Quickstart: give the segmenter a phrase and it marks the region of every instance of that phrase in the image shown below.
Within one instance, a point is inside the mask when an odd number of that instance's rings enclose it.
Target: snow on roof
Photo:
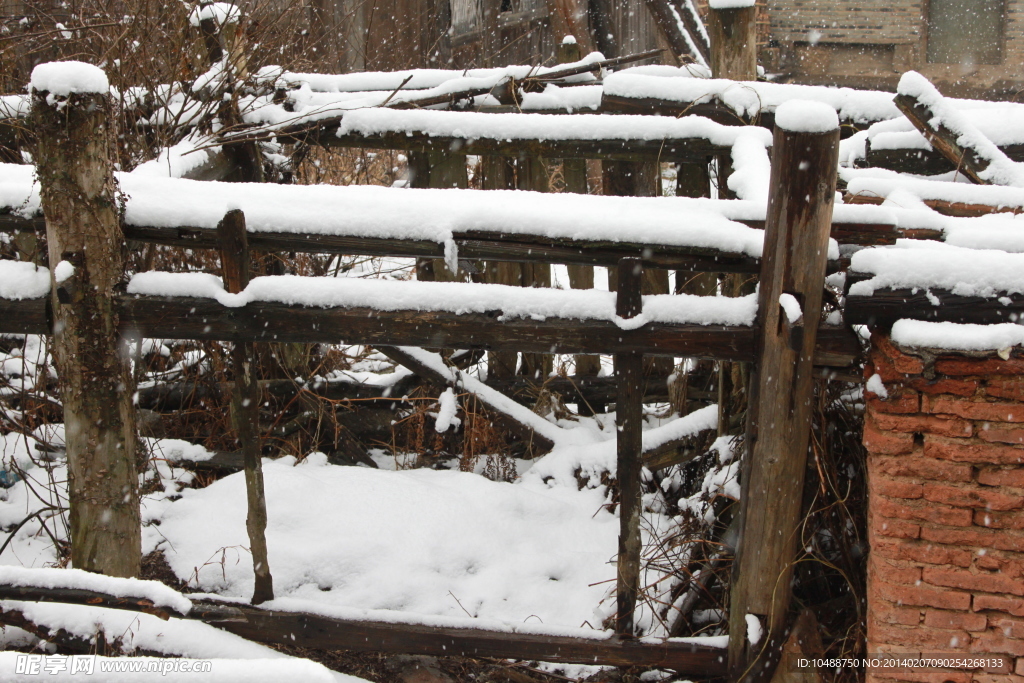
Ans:
[[[793,99],[785,102],[777,108],[775,122],[778,127],[791,132],[806,133],[824,133],[839,129],[839,120],[835,108],[827,103],[810,100],[801,100]]]
[[[460,314],[501,312],[501,319],[529,318],[534,319],[558,318],[615,322],[621,329],[635,329],[649,323],[660,323],[746,326],[753,324],[756,307],[756,295],[735,298],[731,297],[680,295],[645,295],[642,315],[624,320],[615,314],[615,293],[598,290],[563,290],[548,288],[525,288],[493,284],[405,281],[352,278],[286,276],[269,276],[254,278],[242,293],[227,294],[219,278],[207,273],[169,273],[153,271],[136,274],[129,282],[128,294],[214,298],[225,306],[240,307],[252,302],[273,302],[311,307],[369,308],[384,311],[413,310]]]
[[[35,66],[32,72],[29,87],[31,91],[44,92],[56,97],[67,96],[73,93],[82,94],[104,94],[109,92],[110,86],[105,72],[97,66],[78,61],[60,61],[44,63]]]

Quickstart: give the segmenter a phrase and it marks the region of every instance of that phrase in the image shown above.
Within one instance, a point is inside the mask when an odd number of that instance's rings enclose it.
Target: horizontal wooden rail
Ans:
[[[643,353],[647,355],[706,358],[718,360],[751,361],[754,357],[755,327],[690,325],[651,323],[635,330],[624,330],[609,321],[549,318],[545,320],[514,319],[501,321],[490,315],[413,311],[382,311],[366,308],[326,308],[295,306],[269,302],[253,302],[239,308],[226,307],[211,299],[122,295],[116,302],[122,331],[132,337],[218,341],[253,341],[383,345],[575,354]],[[0,300],[0,333],[49,334],[47,299],[20,301]],[[814,363],[821,366],[847,367],[858,359],[859,347],[856,339],[847,328],[822,327]]]
[[[987,298],[957,295],[945,290],[933,289],[919,289],[878,289],[870,296],[847,296],[844,314],[847,324],[865,324],[885,328],[889,327],[898,320],[907,319],[940,322],[966,323],[986,325],[1000,323],[1017,322],[1024,318],[1024,294],[1009,294]]]
[[[2,585],[0,589],[0,599],[88,605],[149,613],[165,619],[176,617],[199,621],[255,642],[270,644],[283,643],[328,651],[346,650],[443,656],[486,657],[611,666],[638,666],[671,669],[683,675],[705,678],[724,675],[725,671],[725,650],[680,642],[649,643],[615,638],[595,639],[490,630],[343,619],[302,612],[279,611],[208,599],[192,600],[192,607],[187,614],[180,614],[169,608],[156,606],[145,598],[125,598],[89,590]]]
[[[955,165],[939,152],[922,149],[905,148],[887,149],[872,149],[869,144],[867,149],[865,167],[875,167],[905,173],[917,175],[935,175],[957,170]],[[999,145],[999,148],[1012,160],[1018,162],[1024,162],[1024,144]]]
[[[515,261],[613,267],[623,257],[640,257],[644,266],[699,272],[759,273],[760,259],[746,255],[702,247],[643,244],[597,240],[560,239],[528,234],[506,234],[476,230],[455,232],[453,236],[461,259]],[[444,246],[437,241],[307,233],[253,231],[248,233],[250,249],[271,252],[327,253],[384,257],[445,258]],[[126,240],[195,249],[218,249],[215,229],[189,226],[163,227],[124,224],[123,229]],[[840,243],[870,246],[892,244],[899,238],[942,239],[942,232],[933,230],[902,230],[891,224],[847,223],[834,222],[831,235]],[[0,210],[0,232],[46,231],[43,217],[24,218]],[[756,229],[764,229],[764,220],[737,220],[737,222]],[[829,271],[835,271],[839,265],[832,263]]]

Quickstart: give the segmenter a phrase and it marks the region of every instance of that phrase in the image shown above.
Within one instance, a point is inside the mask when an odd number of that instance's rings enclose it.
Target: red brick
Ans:
[[[921,621],[922,612],[921,608],[911,607],[896,606],[883,601],[877,601],[870,606],[869,613],[876,623],[885,624],[897,624],[911,626],[917,626]]]
[[[890,338],[879,334],[872,334],[871,341],[873,349],[878,351],[892,362],[897,371],[906,374],[920,374],[924,371],[925,365],[921,358],[904,353],[893,344]]]
[[[996,486],[1004,486],[1024,489],[1024,468],[1004,468],[986,467],[979,472],[978,477],[978,483],[985,485]]]
[[[994,617],[988,621],[995,631],[1000,632],[1005,636],[1024,640],[1024,620],[1009,618],[1011,617]]]
[[[923,485],[919,483],[911,482],[883,477],[873,477],[869,482],[869,489],[870,495],[882,495],[895,498],[910,499],[918,499],[922,497],[924,489]]]
[[[941,543],[982,548],[987,548],[1020,552],[1024,551],[1024,535],[1018,532],[1009,530],[1002,530],[998,531],[973,527],[965,529],[955,528],[923,527],[919,532],[920,539]]]
[[[920,537],[921,526],[905,521],[874,515],[871,521],[871,529],[874,533],[884,536],[894,538],[916,539]]]
[[[909,628],[892,625],[884,625],[878,624],[873,630],[874,637],[883,639],[887,642],[910,647],[922,647],[924,652],[932,652],[947,651],[951,649],[966,649],[972,640],[971,635],[962,630],[937,629],[920,626]]]
[[[1017,616],[1024,616],[1024,599],[1008,596],[982,595],[975,595],[973,599],[973,611],[996,611]]]
[[[937,484],[929,483],[924,486],[924,498],[930,501],[963,507],[983,508],[989,510],[1014,510],[1024,507],[1024,496],[1009,494],[990,488],[986,488]]]
[[[1019,675],[1024,675],[1024,658],[1016,660],[1015,674]]]
[[[878,598],[891,602],[899,606],[917,606],[966,611],[971,607],[971,597],[969,593],[928,586],[913,586],[889,584],[876,578],[872,583],[869,593],[869,603]],[[870,595],[873,592],[877,597]]]
[[[921,582],[923,568],[919,567],[895,564],[894,562],[881,558],[872,557],[872,567],[871,571],[875,572],[875,576],[881,577],[886,582],[890,584],[917,585]]]
[[[1012,674],[1008,668],[1005,672],[997,674],[989,673],[978,673],[973,675],[972,683],[1024,683],[1024,677]],[[1013,661],[1011,657],[1006,659],[1009,664]]]
[[[1024,656],[1024,640],[1019,640],[1005,636],[1001,631],[989,631],[981,634],[976,634],[970,646],[970,652],[975,653],[983,653],[1006,654],[1016,656]]]
[[[932,416],[920,415],[901,415],[875,414],[874,419],[877,426],[880,430],[884,430],[900,432],[934,434],[951,437],[970,437],[973,432],[973,425],[968,421],[956,418],[950,419]]]
[[[1000,593],[1018,595],[1024,595],[1024,583],[1007,576],[996,574],[975,574],[965,570],[924,567],[923,572],[923,580],[926,584],[994,593]]]
[[[873,453],[889,455],[895,455],[913,452],[915,446],[913,434],[897,433],[879,429],[869,413],[865,420],[863,436],[863,442],[866,449]]]
[[[904,385],[925,394],[935,395],[940,394],[950,394],[958,396],[970,397],[976,394],[980,383],[976,380],[969,380],[942,378],[931,380],[920,378],[913,378],[905,380]]]
[[[983,391],[989,396],[993,397],[1010,399],[1024,402],[1024,381],[1020,378],[1005,379],[999,378],[989,378]]]
[[[986,359],[973,359],[950,357],[937,359],[935,369],[937,373],[950,376],[1020,375],[1024,373],[1024,360],[1013,358],[1006,360],[990,358]]]
[[[926,396],[922,400],[922,412],[936,414],[945,414],[957,416],[972,420],[984,420],[998,422],[1024,422],[1024,405],[1017,403],[1002,403],[986,402],[940,396]]]
[[[970,526],[973,522],[973,515],[970,510],[937,504],[911,505],[904,505],[894,501],[883,498],[873,498],[870,503],[873,507],[874,513],[892,519],[898,519],[928,522],[950,526]]]
[[[988,528],[1001,529],[1005,529],[1024,530],[1024,513],[1020,512],[998,512],[983,510],[979,510],[974,513],[974,524]]]
[[[960,462],[1016,465],[1024,462],[1024,449],[1007,446],[995,445],[974,440],[958,439],[952,439],[930,434],[925,436],[924,449],[924,456]]]
[[[867,404],[870,409],[877,412],[899,414],[915,414],[920,412],[920,395],[915,391],[907,389],[898,392],[894,391],[890,393],[889,397],[885,399],[878,398],[871,395],[867,397]]]
[[[988,619],[984,615],[968,612],[927,609],[925,613],[924,625],[934,628],[962,630],[972,632],[986,630]]]
[[[1024,444],[1024,429],[999,428],[985,422],[977,431],[978,437],[985,441],[996,443],[1019,444]]]
[[[915,541],[892,541],[879,539],[872,544],[871,551],[872,556],[880,556],[888,559],[918,562],[937,565],[953,565],[963,567],[969,567],[973,560],[970,550]]]
[[[973,480],[973,469],[970,464],[957,463],[919,455],[889,456],[873,455],[868,458],[869,470],[872,476],[877,472],[883,474],[941,481],[956,481],[967,482]]]
[[[870,355],[870,362],[865,365],[865,379],[869,379],[872,374],[878,374],[884,383],[901,383],[908,379],[906,375],[898,371],[890,359],[879,353],[874,353]]]

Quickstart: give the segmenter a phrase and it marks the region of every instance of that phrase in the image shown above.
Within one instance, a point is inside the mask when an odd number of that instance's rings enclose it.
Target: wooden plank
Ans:
[[[657,27],[661,31],[672,50],[679,63],[686,63],[688,57],[696,61],[698,57],[703,58],[698,48],[695,56],[684,32],[685,28],[680,21],[681,17],[676,9],[669,0],[645,0],[645,4]],[[694,45],[699,45],[699,39],[693,39]]]
[[[956,165],[937,151],[918,149],[872,149],[869,144],[867,149],[865,165],[869,167],[875,167],[918,175],[936,175],[956,170]],[[1024,162],[1024,144],[999,146],[1009,159],[1018,162]]]
[[[240,340],[318,343],[351,343],[498,350],[520,350],[543,352],[604,354],[634,351],[654,355],[748,361],[753,360],[756,327],[649,324],[637,330],[623,330],[611,322],[564,319],[498,321],[490,315],[400,311],[388,312],[365,308],[311,308],[267,302],[254,302],[240,308],[229,308],[207,298],[122,296],[117,300],[122,329],[150,338],[232,341]],[[859,359],[859,349],[856,338],[847,328],[822,326],[814,364],[832,367],[848,367]],[[0,333],[17,333],[27,325],[16,313],[0,318]],[[20,302],[18,310],[27,311],[34,320],[45,311],[45,299]]]
[[[837,180],[839,129],[821,133],[790,132],[777,125],[774,139],[770,197],[759,296],[760,337],[758,363],[752,378],[747,428],[746,456],[743,462],[740,533],[731,587],[729,664],[733,680],[771,670],[783,632],[792,593],[791,576],[798,542],[814,389],[813,353],[822,310],[827,246]],[[802,310],[801,326],[786,326],[780,297],[788,295],[796,299]],[[756,615],[768,631],[757,646],[748,643],[745,616]],[[792,336],[802,331],[800,340]]]
[[[991,204],[956,202],[933,199],[922,199],[924,204],[941,214],[954,217],[966,217],[970,218],[979,217],[996,213],[1008,213],[1017,214],[1024,213],[1024,206],[1006,206]],[[844,203],[851,204],[883,205],[885,197],[858,194],[854,195],[847,194],[844,198]],[[941,239],[941,231],[933,231],[940,236],[935,239]]]
[[[86,604],[200,621],[253,641],[268,644],[286,644],[328,651],[346,650],[445,656],[485,657],[627,667],[634,666],[671,669],[683,675],[703,678],[722,675],[725,671],[723,650],[689,643],[646,643],[615,638],[580,638],[455,627],[437,627],[400,623],[346,620],[309,613],[268,610],[243,604],[210,599],[192,600],[192,607],[187,614],[180,614],[171,608],[155,607],[143,597],[122,597],[86,590],[0,585],[0,599],[71,604]]]
[[[616,631],[619,637],[635,637],[635,609],[640,587],[640,575],[642,495],[642,459],[643,403],[642,398],[643,354],[635,352],[617,353],[614,357],[617,386],[616,417],[617,439],[617,480],[619,491],[619,513],[620,525],[617,566],[617,602]],[[617,268],[616,314],[623,319],[635,318],[642,313],[642,292],[643,272],[642,263],[637,259],[625,258],[620,261]]]
[[[251,341],[236,341],[231,352],[232,369],[235,379],[232,395],[232,410],[233,424],[243,457],[247,499],[246,529],[249,539],[255,577],[252,605],[274,599],[273,580],[270,570],[266,537],[267,517],[265,490],[261,460],[262,456],[259,434],[259,416],[260,396],[255,374],[256,368],[255,350]],[[217,229],[225,290],[235,295],[245,289],[250,279],[250,258],[244,213],[235,208],[227,212]]]
[[[908,319],[938,322],[948,322],[986,325],[1011,322],[1016,323],[1024,319],[1024,295],[1007,293],[997,294],[990,297],[961,296],[945,290],[879,289],[870,296],[847,296],[844,317],[848,324],[865,324],[880,328],[888,328],[899,319]]]

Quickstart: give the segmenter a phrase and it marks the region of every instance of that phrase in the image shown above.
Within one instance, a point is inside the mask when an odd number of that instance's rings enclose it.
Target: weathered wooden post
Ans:
[[[777,109],[769,201],[760,282],[758,318],[760,341],[758,364],[752,374],[746,456],[743,464],[740,531],[731,589],[729,658],[733,681],[762,672],[776,662],[792,594],[792,568],[797,551],[814,391],[813,354],[820,320],[838,164],[839,126],[835,110],[821,103],[790,101]],[[759,620],[767,635],[754,645],[747,639],[747,615]]]
[[[32,94],[31,128],[35,137],[34,155],[40,184],[53,286],[54,359],[59,375],[65,422],[73,567],[124,578],[140,574],[141,540],[135,412],[131,399],[134,390],[129,355],[123,352],[114,294],[123,277],[125,242],[120,226],[120,209],[114,172],[113,104],[106,75],[100,68],[79,62],[57,62],[38,65],[33,71],[30,86]]]
[[[642,511],[641,470],[643,390],[644,386],[643,357],[642,353],[621,353],[614,356],[617,385],[616,420],[617,434],[617,475],[620,497],[620,529],[617,566],[617,610],[616,631],[621,636],[630,637],[634,636],[635,610],[639,589],[641,542],[640,519]],[[616,314],[622,318],[632,318],[640,315],[642,308],[642,260],[637,258],[623,258],[617,263],[618,287],[616,299]]]
[[[232,352],[232,367],[235,378],[232,400],[232,411],[234,426],[242,452],[247,495],[247,514],[246,525],[254,565],[255,583],[252,605],[274,599],[273,581],[269,566],[266,536],[267,516],[258,422],[260,400],[255,368],[254,344],[250,342],[235,342]],[[239,293],[248,285],[250,277],[250,262],[244,213],[235,209],[228,212],[219,224],[217,230],[221,254],[224,286],[229,293]]]
[[[711,46],[711,69],[714,78],[737,80],[753,80],[756,76],[757,58],[756,9],[755,0],[709,0],[708,29]]]

